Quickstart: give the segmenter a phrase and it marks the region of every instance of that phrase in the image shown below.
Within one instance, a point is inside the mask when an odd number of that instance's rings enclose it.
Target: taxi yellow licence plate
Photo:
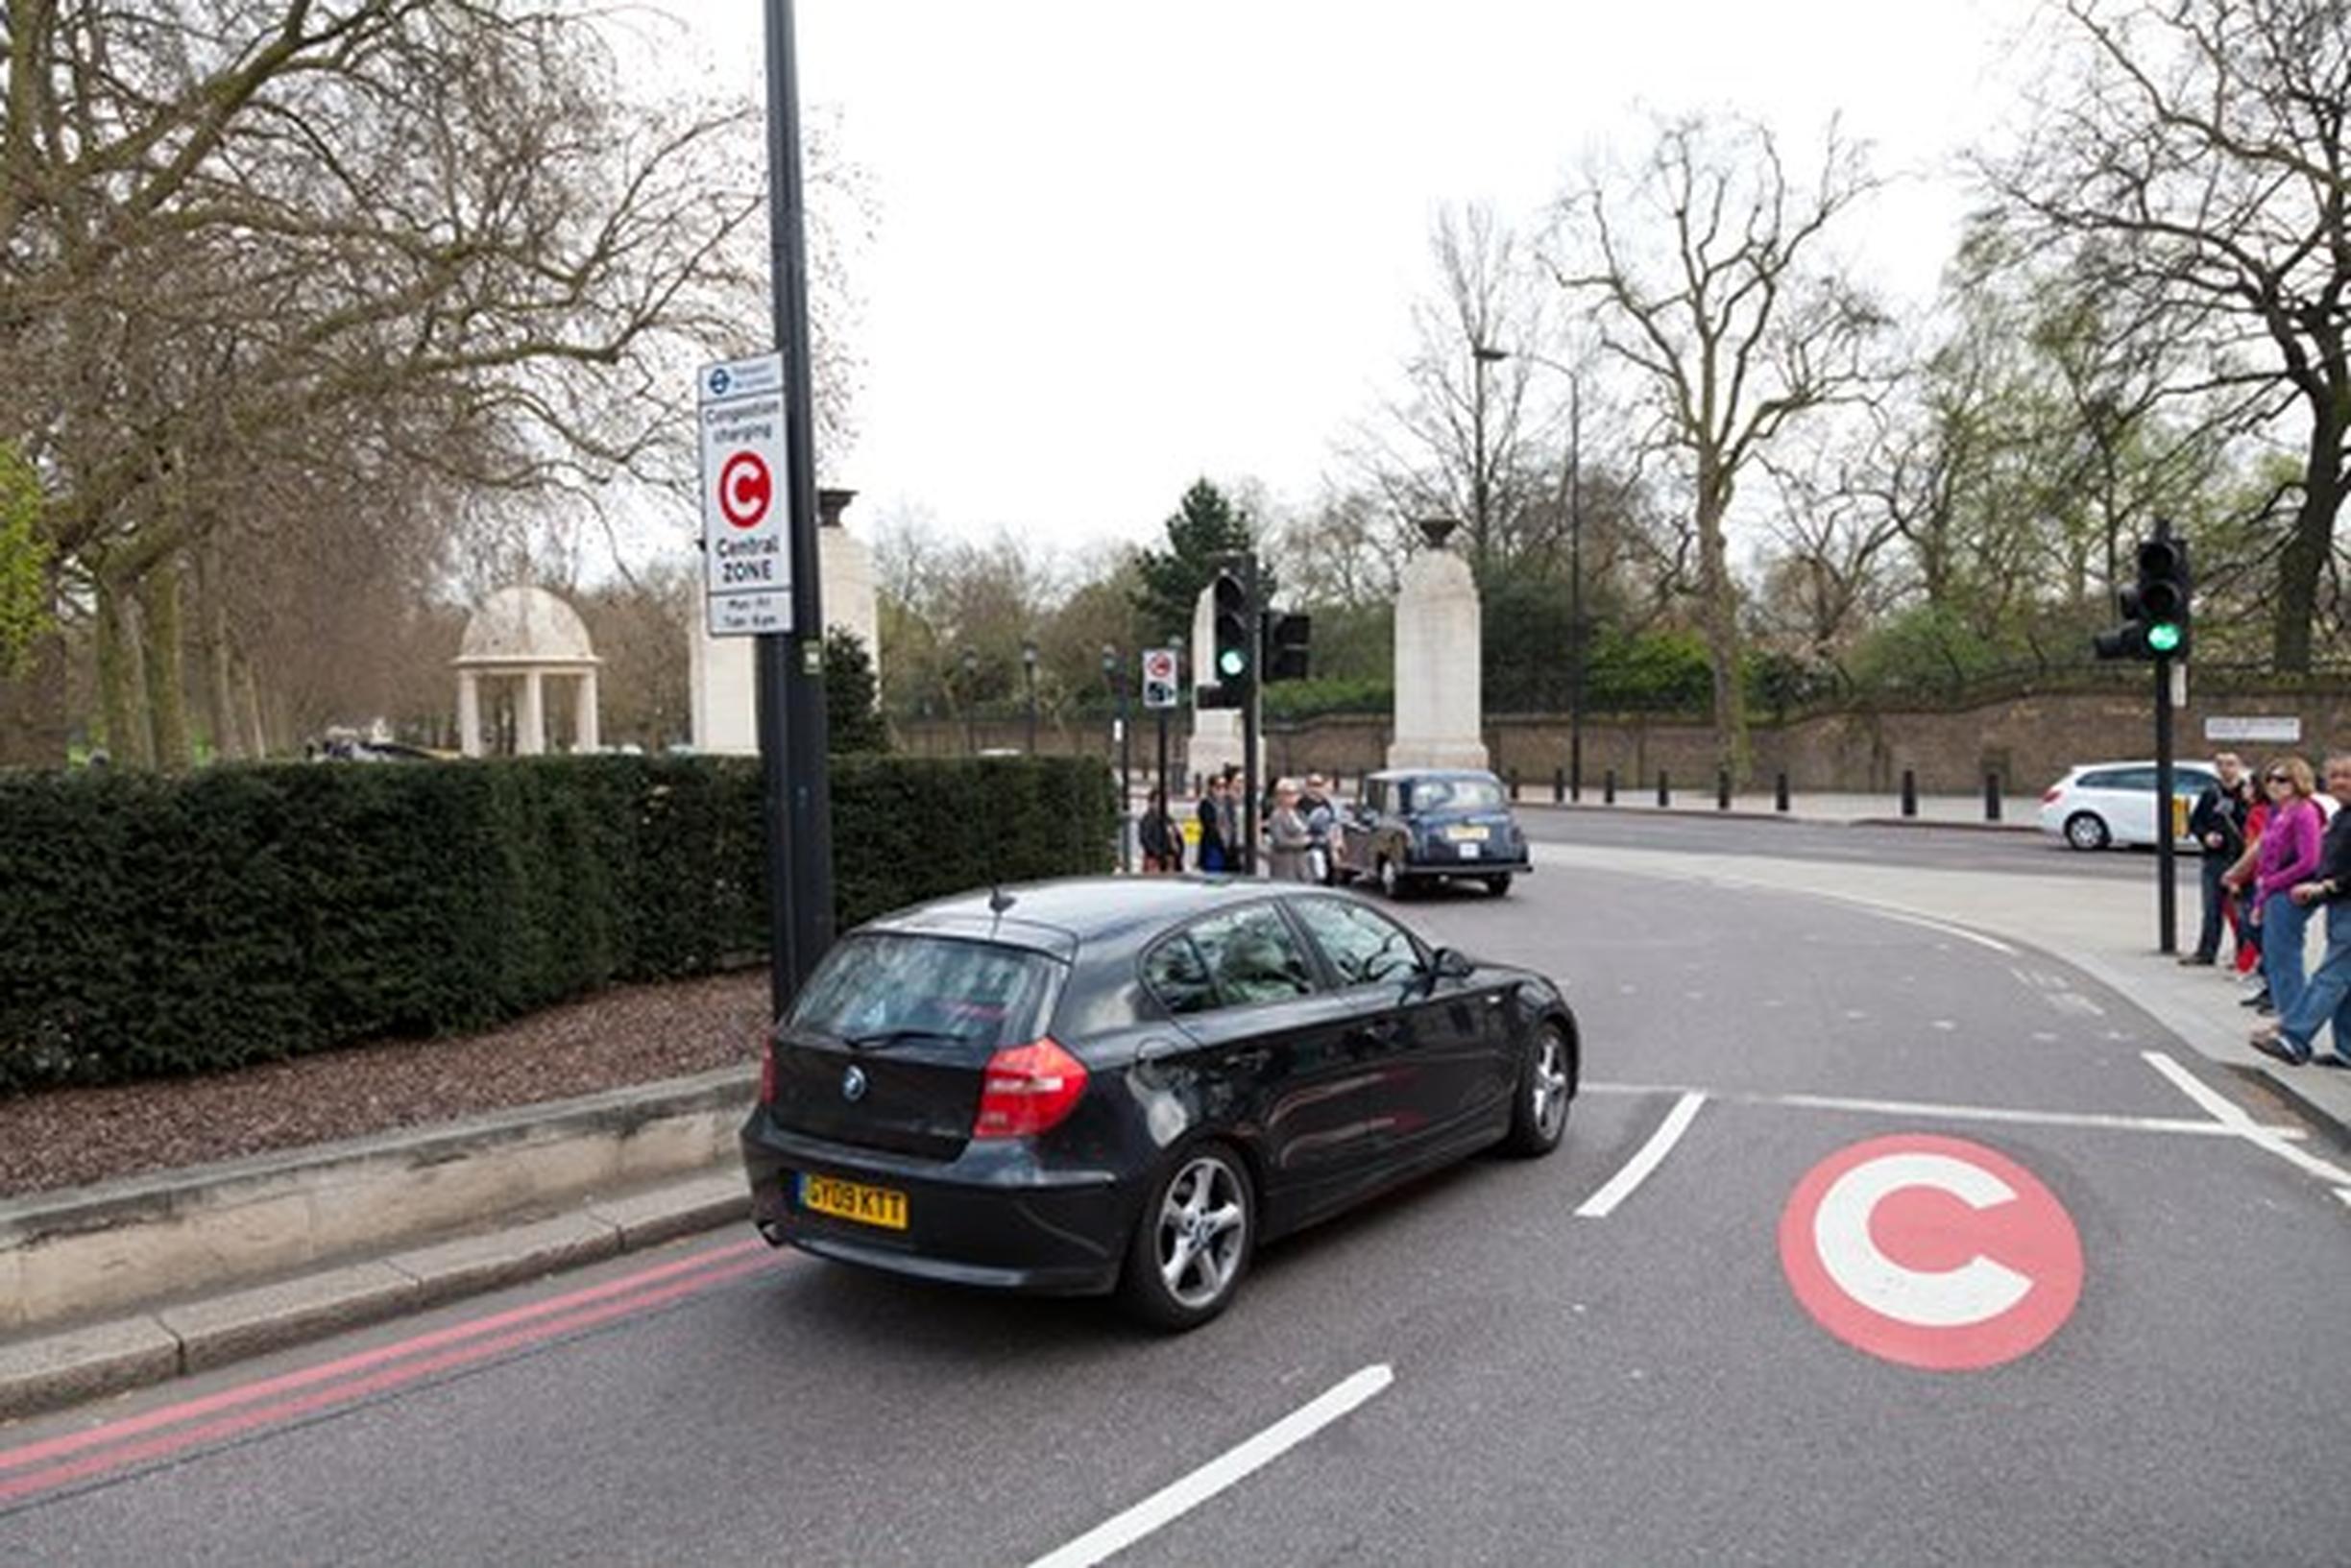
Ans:
[[[1456,842],[1486,842],[1490,836],[1490,831],[1486,826],[1473,825],[1454,826],[1446,831],[1449,840]]]
[[[908,1201],[903,1192],[803,1172],[799,1178],[799,1199],[803,1209],[860,1223],[898,1230],[908,1228]]]

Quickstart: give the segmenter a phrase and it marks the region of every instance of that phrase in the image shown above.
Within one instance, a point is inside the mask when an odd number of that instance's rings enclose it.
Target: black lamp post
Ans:
[[[1120,767],[1119,812],[1120,822],[1120,862],[1122,871],[1131,871],[1132,865],[1127,825],[1130,814],[1130,785],[1131,749],[1128,723],[1127,684],[1120,678],[1121,655],[1116,645],[1105,643],[1102,649],[1102,663],[1106,683],[1115,698],[1114,738],[1119,748]]]
[[[962,705],[966,734],[967,756],[976,756],[977,750],[974,707],[978,660],[977,651],[967,648],[961,652],[959,663],[963,676]]]
[[[1033,639],[1024,639],[1021,652],[1026,688],[1027,711],[1027,751],[1032,757],[1036,754],[1038,718],[1036,692],[1036,674],[1039,652]]]
[[[1485,567],[1490,539],[1489,494],[1489,464],[1486,442],[1486,367],[1510,357],[1507,350],[1473,342],[1471,348],[1473,367],[1473,453],[1472,500],[1475,534],[1474,544],[1478,566]]]

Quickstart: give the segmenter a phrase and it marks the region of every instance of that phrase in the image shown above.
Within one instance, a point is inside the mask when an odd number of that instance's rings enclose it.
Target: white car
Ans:
[[[2157,766],[2152,760],[2105,762],[2076,766],[2043,794],[2039,821],[2044,832],[2061,838],[2075,850],[2094,851],[2113,846],[2156,845]],[[2188,816],[2201,792],[2218,781],[2207,764],[2175,762],[2173,829],[2178,846],[2193,850],[2195,841],[2185,832]]]

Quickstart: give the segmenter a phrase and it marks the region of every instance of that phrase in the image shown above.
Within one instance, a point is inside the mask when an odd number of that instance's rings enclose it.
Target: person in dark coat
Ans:
[[[2190,818],[2190,832],[2200,847],[2202,911],[2199,938],[2193,953],[2179,961],[2187,965],[2209,966],[2217,963],[2219,939],[2229,915],[2230,893],[2223,880],[2227,873],[2244,852],[2245,843],[2244,824],[2252,803],[2252,790],[2239,756],[2223,752],[2214,758],[2218,783],[2206,788],[2198,798]]]
[[[1199,866],[1202,872],[1221,872],[1227,869],[1225,844],[1222,826],[1224,814],[1220,800],[1224,784],[1221,779],[1213,777],[1205,781],[1197,810],[1200,827]]]
[[[1147,809],[1138,826],[1138,838],[1144,857],[1144,868],[1148,873],[1177,874],[1183,870],[1185,842],[1181,829],[1169,811],[1164,790],[1154,787],[1151,792]]]

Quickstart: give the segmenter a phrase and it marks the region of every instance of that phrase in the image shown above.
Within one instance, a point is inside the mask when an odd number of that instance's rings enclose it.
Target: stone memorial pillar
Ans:
[[[1394,637],[1394,730],[1387,757],[1388,767],[1487,768],[1490,762],[1482,733],[1482,614],[1474,579],[1467,562],[1444,546],[1456,524],[1447,519],[1420,523],[1427,545],[1405,567],[1396,604]]]

